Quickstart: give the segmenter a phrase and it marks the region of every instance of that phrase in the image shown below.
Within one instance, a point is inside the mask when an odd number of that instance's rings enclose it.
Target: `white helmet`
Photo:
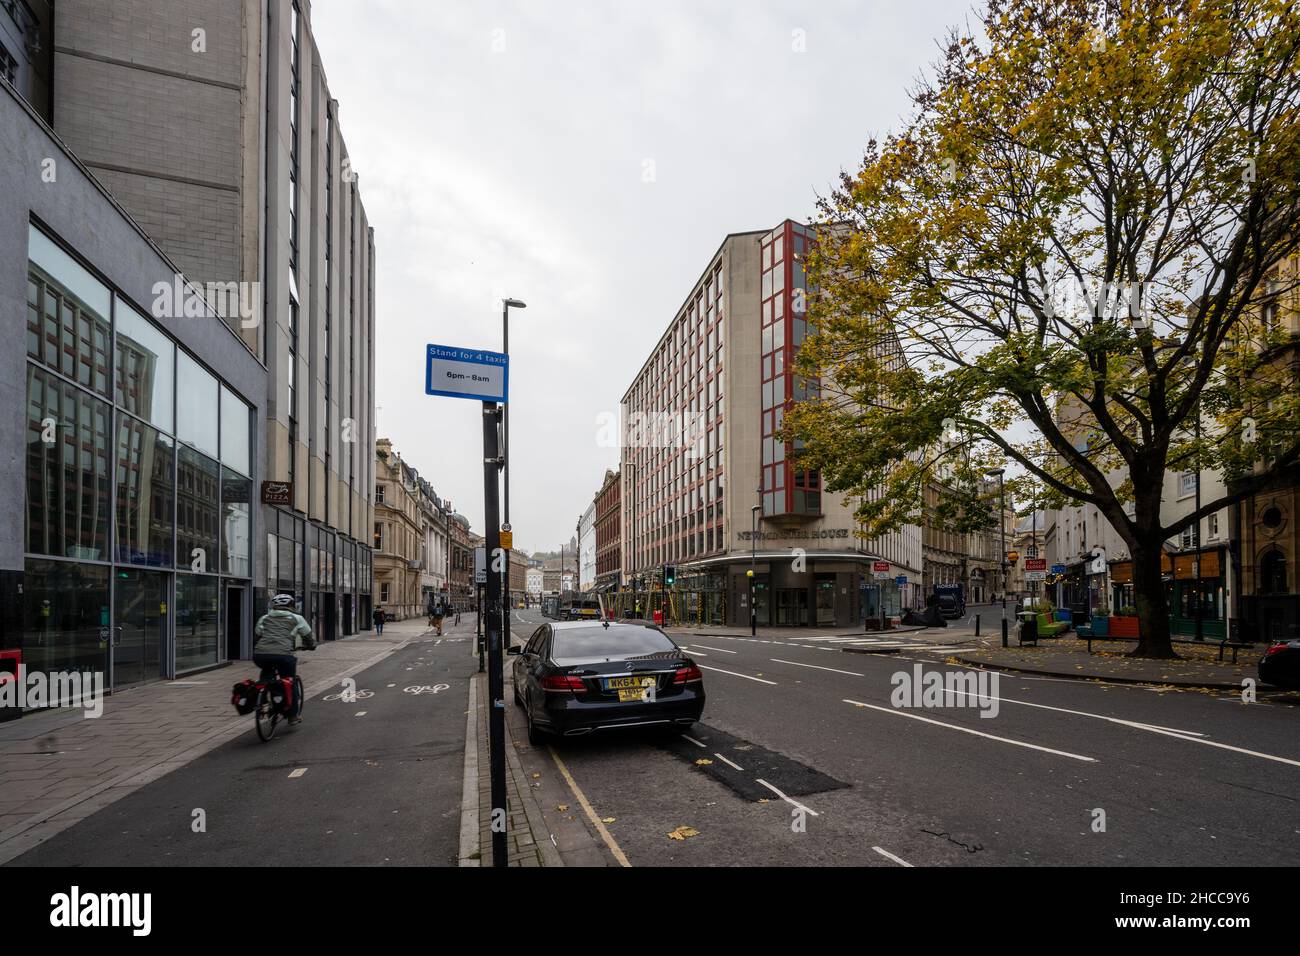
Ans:
[[[271,602],[272,607],[277,608],[292,608],[295,603],[295,599],[291,594],[285,593],[281,593],[274,596]]]

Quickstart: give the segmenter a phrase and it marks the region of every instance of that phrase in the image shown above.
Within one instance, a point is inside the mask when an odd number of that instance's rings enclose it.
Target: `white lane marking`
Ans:
[[[776,659],[769,659],[775,662],[784,663],[792,665],[824,670],[848,675],[861,677],[865,675],[859,673],[833,668]]]
[[[290,779],[295,778],[301,777],[306,773],[308,768],[302,767],[295,769],[288,775]]]
[[[442,639],[437,639],[439,640],[435,641],[435,646],[436,646],[442,643]]]
[[[914,868],[914,865],[909,863],[897,856],[889,852],[878,846],[873,846],[872,849],[876,852],[896,863],[904,867]]]
[[[1160,726],[1103,715],[1006,698],[990,697],[980,699],[992,700],[1059,712],[1079,716],[1085,716],[1139,729],[1162,731],[1167,731],[1185,736],[1204,737],[1202,733]],[[968,692],[945,688],[944,692],[970,697],[978,697],[978,693],[973,695]]]
[[[709,657],[710,655],[701,652],[697,650],[691,650],[692,657]]]
[[[817,812],[806,806],[792,799],[771,784],[760,778],[756,778],[756,782],[762,785],[770,790],[783,800],[800,809],[812,816],[820,816]]]
[[[715,756],[734,769],[743,772],[743,768],[719,753],[715,753]]]
[[[702,748],[707,749],[707,745],[700,741],[699,741],[694,738],[684,734],[683,733],[682,738],[689,741],[694,744]]]
[[[690,645],[693,647],[698,647],[706,650],[717,651],[732,654],[737,654],[737,651],[712,647],[704,645]]]
[[[358,711],[354,713],[354,717],[358,717],[363,716],[368,712],[366,711]]]
[[[702,670],[707,670],[719,672],[752,680],[758,682],[775,686],[776,682],[714,667],[710,667],[705,665],[699,665]]]
[[[961,732],[1026,748],[1087,762],[1097,762],[1095,758],[1072,753],[986,733],[957,725],[910,713],[899,709],[883,707],[847,699],[842,701],[858,707],[873,709],[888,714],[914,719]]]

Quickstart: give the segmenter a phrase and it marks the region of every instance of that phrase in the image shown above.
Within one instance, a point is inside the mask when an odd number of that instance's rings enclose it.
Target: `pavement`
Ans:
[[[0,864],[42,848],[22,863],[59,859],[75,864],[122,861],[133,853],[130,845],[110,853],[115,838],[102,832],[93,839],[67,839],[71,827],[99,825],[114,818],[105,809],[128,813],[135,821],[130,830],[136,835],[160,796],[180,780],[186,785],[186,822],[191,808],[217,811],[221,796],[244,768],[264,769],[273,756],[312,742],[338,748],[339,740],[319,730],[326,716],[314,701],[331,690],[337,694],[344,678],[360,677],[402,650],[426,630],[423,620],[387,624],[382,638],[369,631],[299,653],[299,672],[308,698],[303,723],[293,728],[284,727],[268,745],[257,741],[251,716],[238,716],[230,704],[230,685],[257,672],[252,662],[240,661],[180,680],[157,682],[108,696],[101,717],[87,718],[80,709],[61,708],[33,713],[0,728]],[[457,731],[455,755],[461,754]]]

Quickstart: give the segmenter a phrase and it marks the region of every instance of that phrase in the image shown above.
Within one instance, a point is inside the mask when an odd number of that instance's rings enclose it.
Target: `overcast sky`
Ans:
[[[424,395],[424,348],[431,343],[500,350],[502,296],[524,299],[529,308],[511,313],[511,517],[517,548],[545,551],[568,539],[618,453],[598,442],[600,416],[613,415],[626,388],[726,234],[809,217],[842,168],[856,166],[868,138],[896,129],[907,110],[906,92],[931,61],[948,26],[971,17],[969,0],[619,2],[439,0],[314,0],[311,18],[347,146],[376,238],[377,379],[378,431],[483,533],[480,404]]]

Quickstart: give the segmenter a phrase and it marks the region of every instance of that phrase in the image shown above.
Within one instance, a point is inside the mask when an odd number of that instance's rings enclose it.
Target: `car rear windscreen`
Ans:
[[[676,646],[661,632],[649,628],[633,627],[613,627],[594,626],[588,627],[557,629],[553,641],[552,657],[558,664],[573,663],[590,659],[625,658],[676,650]]]

